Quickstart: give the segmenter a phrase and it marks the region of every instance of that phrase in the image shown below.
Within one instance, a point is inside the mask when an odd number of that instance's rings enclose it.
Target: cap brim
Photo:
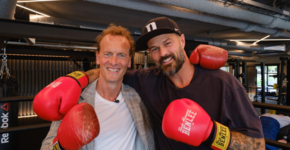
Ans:
[[[138,48],[138,50],[136,48],[136,51],[140,51],[143,50],[148,49],[147,44],[148,41],[152,38],[159,35],[169,33],[175,33],[179,35],[181,35],[180,33],[168,28],[164,28],[162,29],[154,30],[145,34],[137,39],[136,41],[136,45]]]

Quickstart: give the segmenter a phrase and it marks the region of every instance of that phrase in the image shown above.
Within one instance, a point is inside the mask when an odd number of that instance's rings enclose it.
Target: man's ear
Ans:
[[[148,48],[147,51],[150,55],[151,53]]]
[[[180,37],[181,42],[183,50],[185,47],[185,37],[183,33]]]
[[[100,65],[99,58],[99,51],[96,51],[96,64],[99,65]]]
[[[132,67],[131,66],[132,55],[131,57],[130,55],[130,60],[128,64],[128,68]]]

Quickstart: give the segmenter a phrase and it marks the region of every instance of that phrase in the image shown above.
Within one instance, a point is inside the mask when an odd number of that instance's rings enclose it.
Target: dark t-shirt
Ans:
[[[250,101],[244,88],[238,80],[232,75],[219,69],[215,70],[206,70],[197,65],[195,67],[195,72],[190,85],[183,88],[179,88],[174,85],[170,79],[159,70],[154,67],[148,69],[134,70],[127,71],[127,72],[124,78],[124,83],[133,87],[139,94],[150,113],[153,125],[154,136],[156,149],[164,150],[177,149],[212,149],[208,146],[202,145],[198,147],[194,147],[177,141],[166,138],[162,131],[162,121],[163,115],[169,103],[176,99],[187,98],[197,102],[209,115],[212,119],[225,125],[228,126],[231,131],[237,131],[249,136],[257,138],[263,138],[261,123],[259,118],[251,102]]]

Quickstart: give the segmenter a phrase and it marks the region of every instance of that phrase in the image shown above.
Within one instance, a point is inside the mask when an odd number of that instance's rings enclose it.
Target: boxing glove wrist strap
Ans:
[[[211,149],[212,148],[216,150],[224,150],[228,149],[230,142],[231,138],[231,134],[229,128],[226,126],[219,123],[215,121],[212,122],[215,124],[215,134],[213,142],[211,145]]]
[[[228,127],[221,124],[215,121],[213,121],[213,126],[212,131],[209,137],[208,138],[203,144],[210,145],[212,149],[217,150],[227,150],[229,146],[231,138],[231,134],[229,129]]]
[[[65,150],[58,141],[56,141],[53,146],[53,150]]]
[[[75,71],[71,73],[70,73],[65,76],[70,77],[74,79],[75,79],[81,88],[81,89],[85,88],[88,84],[89,79],[88,75],[84,72],[80,71]]]

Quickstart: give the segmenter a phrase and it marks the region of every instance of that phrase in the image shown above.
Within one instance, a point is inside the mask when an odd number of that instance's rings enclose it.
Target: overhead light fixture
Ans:
[[[35,19],[45,17],[45,16],[37,14],[31,14],[30,13],[29,18],[31,22],[31,19]]]
[[[241,41],[246,42],[250,42],[260,40],[258,39],[229,39],[229,41],[235,41],[240,42]],[[265,39],[262,41],[290,41],[290,39]]]
[[[54,1],[60,1],[58,0],[18,0],[17,3],[22,3],[35,2],[41,2]]]
[[[268,35],[264,37],[259,40],[256,41],[252,44],[254,45],[261,41],[266,39],[267,38],[271,36],[269,35]]]
[[[46,17],[50,17],[50,16],[37,11],[24,6],[17,4],[15,5],[22,8],[33,12],[44,16]]]
[[[264,50],[273,51],[286,51],[286,45],[284,44],[280,44],[282,45],[274,45],[266,46],[265,45]]]

